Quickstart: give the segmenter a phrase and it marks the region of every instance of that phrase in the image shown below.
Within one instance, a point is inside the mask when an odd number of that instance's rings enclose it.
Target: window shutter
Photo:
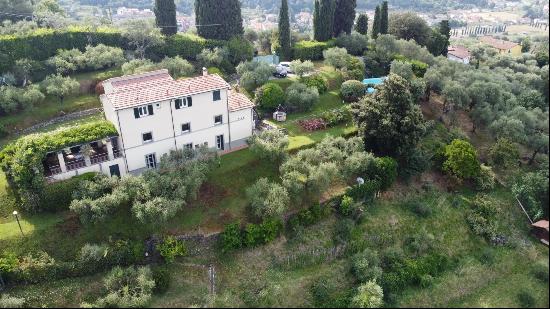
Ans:
[[[192,97],[191,96],[187,98],[188,106],[188,107],[192,107]]]
[[[176,99],[175,102],[175,109],[179,109],[181,108],[180,99]]]
[[[139,111],[139,109],[138,108],[134,108],[134,115],[136,119],[140,118]]]
[[[153,105],[148,105],[148,111],[150,116],[154,115],[153,109]]]

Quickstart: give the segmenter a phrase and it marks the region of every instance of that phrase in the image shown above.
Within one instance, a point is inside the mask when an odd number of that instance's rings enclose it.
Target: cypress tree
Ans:
[[[314,39],[318,41],[319,35],[319,29],[320,9],[320,5],[319,0],[315,0],[314,7],[313,21]]]
[[[159,27],[164,35],[173,35],[177,33],[176,7],[174,0],[155,0],[154,13],[157,27]]]
[[[331,39],[333,34],[333,30],[335,7],[335,0],[319,0],[319,9],[318,18],[316,24],[317,28],[315,32],[316,32],[316,36],[315,40],[320,41],[327,41]]]
[[[439,25],[439,31],[446,39],[445,43],[445,47],[442,50],[442,54],[443,56],[447,56],[448,48],[449,44],[450,46],[451,29],[449,25],[449,21],[447,20],[442,20]]]
[[[289,60],[291,57],[291,38],[289,17],[288,6],[288,0],[282,0],[279,17],[278,31],[279,35],[279,42],[281,49],[281,57],[285,60]]]
[[[380,6],[377,6],[375,12],[372,29],[372,36],[375,40],[377,38],[380,33],[381,20],[380,13]]]
[[[360,14],[358,18],[357,22],[355,26],[355,30],[359,33],[363,35],[367,35],[368,33],[368,15],[366,14]]]
[[[357,0],[336,0],[336,6],[335,10],[334,17],[333,35],[336,37],[343,33],[350,34],[355,20],[356,12]]]
[[[389,15],[388,8],[388,1],[383,1],[380,11],[380,33],[383,34],[388,34],[389,20],[389,18],[388,13]]]
[[[242,36],[244,32],[241,10],[241,5],[239,0],[225,0],[221,1],[217,0],[195,0],[195,8],[197,31],[200,36],[207,39],[211,39],[228,40],[233,37],[238,36]]]

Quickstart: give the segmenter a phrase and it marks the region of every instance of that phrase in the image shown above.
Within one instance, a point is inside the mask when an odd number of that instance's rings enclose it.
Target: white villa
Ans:
[[[253,133],[254,125],[253,112],[254,104],[243,94],[233,91],[228,83],[218,75],[209,75],[205,69],[202,76],[183,80],[174,80],[165,69],[151,72],[109,79],[103,82],[105,92],[100,98],[106,119],[113,124],[119,135],[84,145],[49,154],[49,162],[54,162],[46,170],[46,177],[52,181],[66,179],[87,172],[98,172],[113,176],[122,176],[128,173],[137,174],[149,168],[156,168],[162,156],[172,150],[205,146],[225,152],[246,146],[246,141]],[[83,147],[87,148],[86,152],[82,151]]]

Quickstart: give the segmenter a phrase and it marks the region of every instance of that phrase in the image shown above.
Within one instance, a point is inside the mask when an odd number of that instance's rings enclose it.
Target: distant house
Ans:
[[[542,220],[532,224],[532,230],[534,235],[542,242],[547,245],[549,244],[549,221],[545,220]]]
[[[521,50],[521,46],[517,43],[509,41],[506,41],[494,38],[490,36],[480,37],[480,41],[496,49],[497,49],[500,54],[509,54],[513,56],[521,56],[522,52]]]
[[[464,64],[469,64],[470,62],[471,55],[469,51],[466,47],[460,46],[450,46],[449,45],[448,50],[447,58],[450,60],[463,63]]]

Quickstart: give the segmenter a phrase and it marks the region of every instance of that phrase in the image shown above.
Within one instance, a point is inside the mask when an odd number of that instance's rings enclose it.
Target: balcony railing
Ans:
[[[97,164],[104,162],[109,161],[109,158],[108,153],[102,153],[100,154],[94,155],[90,157],[90,161],[92,165]]]
[[[67,170],[68,171],[70,171],[85,167],[86,167],[86,162],[82,159],[83,160],[74,161],[66,164]]]
[[[46,170],[45,171],[45,175],[48,176],[52,176],[57,175],[62,173],[62,171],[59,165],[53,165],[51,166],[47,166]]]

